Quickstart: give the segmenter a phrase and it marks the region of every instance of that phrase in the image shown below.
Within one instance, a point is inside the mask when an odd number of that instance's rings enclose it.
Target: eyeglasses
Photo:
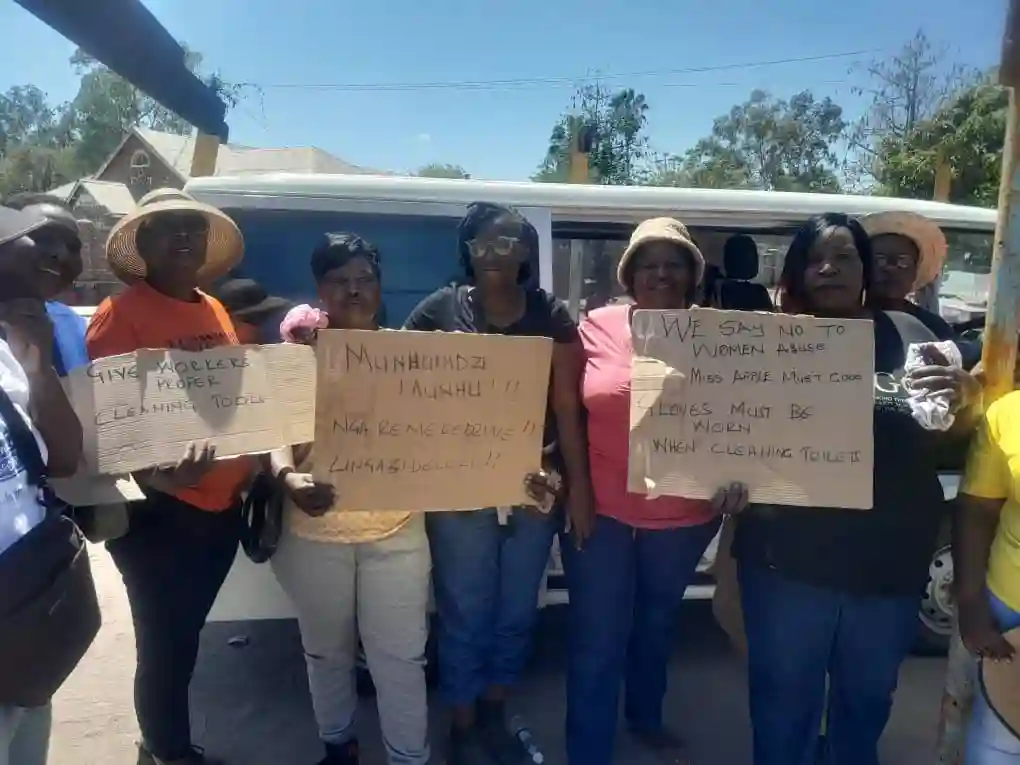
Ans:
[[[505,257],[514,253],[517,249],[521,241],[519,237],[507,236],[499,236],[492,239],[476,239],[470,240],[466,243],[470,253],[473,258],[482,258],[488,255],[494,255],[500,257]]]
[[[887,252],[883,253],[875,253],[874,258],[876,265],[888,268],[907,269],[916,266],[916,259],[912,254],[903,252]]]

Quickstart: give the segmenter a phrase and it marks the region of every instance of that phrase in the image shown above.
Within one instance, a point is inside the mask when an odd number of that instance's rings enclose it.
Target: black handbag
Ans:
[[[0,555],[0,706],[37,707],[47,703],[79,663],[94,640],[101,625],[101,615],[84,536],[73,520],[63,513],[65,507],[52,493],[47,484],[45,467],[35,437],[5,392],[0,388],[0,414],[7,426],[11,448],[27,471],[30,485],[35,486],[46,509],[46,518]]]
[[[243,526],[241,534],[241,542],[242,548],[249,559],[256,564],[266,563],[275,552],[282,533],[283,513],[283,494],[277,482],[266,473],[259,473],[253,482],[243,502],[242,508]]]

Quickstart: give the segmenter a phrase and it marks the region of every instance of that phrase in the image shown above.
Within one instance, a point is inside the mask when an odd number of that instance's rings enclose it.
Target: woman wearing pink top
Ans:
[[[686,589],[705,550],[719,528],[721,515],[741,509],[747,500],[746,489],[740,485],[725,487],[710,501],[665,497],[651,499],[627,491],[632,346],[630,320],[633,309],[677,310],[690,307],[704,270],[704,259],[682,223],[668,218],[648,219],[637,227],[619,263],[618,279],[635,304],[613,305],[591,311],[579,329],[585,353],[582,394],[587,416],[590,468],[596,515],[590,534],[580,548],[565,542],[563,554],[570,592],[570,648],[568,672],[567,748],[570,765],[609,765],[612,761],[621,681],[625,684],[625,713],[631,733],[668,763],[686,763],[682,742],[663,727],[662,713],[668,659],[678,612]]]

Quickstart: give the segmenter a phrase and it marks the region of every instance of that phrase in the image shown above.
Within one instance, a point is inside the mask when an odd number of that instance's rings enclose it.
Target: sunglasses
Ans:
[[[492,239],[476,239],[470,240],[466,243],[470,254],[474,258],[483,258],[490,255],[501,257],[506,257],[517,251],[521,241],[520,237],[510,236],[499,236]]]

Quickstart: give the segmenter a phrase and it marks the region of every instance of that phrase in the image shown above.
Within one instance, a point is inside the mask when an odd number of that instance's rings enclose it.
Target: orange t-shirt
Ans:
[[[233,323],[222,305],[212,297],[200,292],[198,301],[190,302],[177,300],[161,294],[144,282],[138,282],[118,295],[105,299],[92,318],[87,329],[86,342],[90,358],[94,359],[126,353],[141,349],[174,349],[197,351],[218,346],[239,344]],[[228,509],[236,502],[253,469],[253,461],[246,457],[218,460],[196,486],[179,489],[174,495],[181,500],[204,510],[217,511]]]

